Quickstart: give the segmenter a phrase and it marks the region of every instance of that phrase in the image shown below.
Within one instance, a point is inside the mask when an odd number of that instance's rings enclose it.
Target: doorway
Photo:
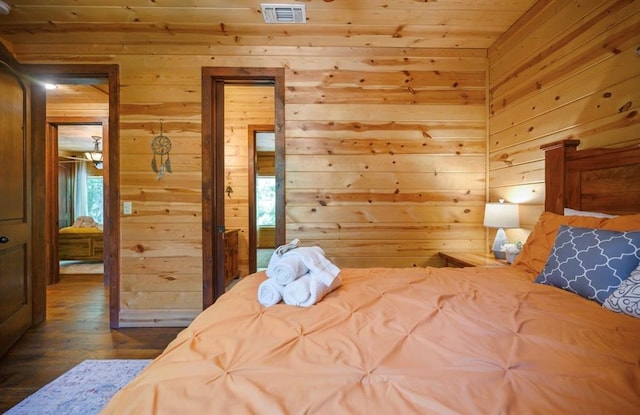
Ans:
[[[277,210],[275,196],[276,181],[275,172],[275,130],[274,125],[248,125],[248,140],[249,160],[248,167],[249,189],[248,193],[249,197],[249,274],[265,269],[276,245],[275,235],[276,215]]]
[[[51,180],[51,192],[58,202],[51,207],[50,218],[57,220],[53,243],[58,249],[52,251],[53,256],[58,258],[59,268],[53,267],[48,283],[57,283],[60,279],[60,274],[104,274],[104,284],[108,284],[108,274],[104,273],[104,236],[102,230],[104,226],[104,157],[102,139],[108,136],[108,118],[74,117],[49,117],[47,121],[47,142],[54,148],[58,158],[57,180]],[[108,113],[106,92],[99,96],[91,101],[98,104],[102,101]],[[91,96],[83,99],[92,100]],[[52,98],[48,95],[47,102]]]
[[[51,215],[52,210],[57,211],[57,195],[53,191],[57,186],[58,161],[57,148],[47,138],[47,130],[51,126],[47,122],[47,102],[44,84],[90,85],[104,85],[108,94],[108,113],[107,120],[108,130],[103,134],[102,151],[104,155],[103,182],[104,217],[106,218],[103,228],[104,254],[104,272],[109,280],[109,320],[111,328],[119,328],[119,276],[119,240],[120,226],[119,203],[119,90],[119,65],[95,65],[91,64],[63,65],[24,65],[25,70],[30,74],[36,86],[32,95],[33,118],[32,119],[35,141],[42,144],[34,147],[34,178],[36,197],[34,203],[40,202],[45,208],[40,211],[35,218],[35,222],[42,225],[42,249],[38,253],[38,258],[34,258],[34,266],[41,265],[42,272],[34,277],[34,322],[43,321],[46,316],[46,278],[59,266],[56,255],[53,251],[58,247],[54,242],[57,236],[57,218]]]
[[[203,146],[202,168],[203,186],[203,307],[207,307],[225,292],[224,279],[225,270],[224,257],[225,208],[226,187],[225,182],[225,84],[260,85],[268,84],[273,86],[274,94],[274,117],[276,181],[276,217],[275,236],[277,245],[285,242],[284,181],[284,68],[215,68],[205,67],[202,71],[202,94],[203,118],[202,122]]]

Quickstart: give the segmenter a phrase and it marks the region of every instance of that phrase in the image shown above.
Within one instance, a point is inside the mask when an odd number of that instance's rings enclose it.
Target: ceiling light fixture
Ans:
[[[92,136],[94,143],[94,150],[91,152],[85,152],[85,156],[89,161],[93,162],[94,166],[98,169],[102,169],[103,165],[103,154],[100,150],[99,145],[99,141],[103,138],[98,136]]]
[[[11,7],[4,1],[0,0],[0,15],[7,15],[10,13]]]

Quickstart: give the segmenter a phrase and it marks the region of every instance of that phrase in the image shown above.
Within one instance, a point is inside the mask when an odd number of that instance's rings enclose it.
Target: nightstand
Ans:
[[[495,259],[493,253],[477,252],[439,252],[439,256],[442,258],[445,267],[470,267],[483,266],[496,267],[509,266],[509,264],[504,260]]]

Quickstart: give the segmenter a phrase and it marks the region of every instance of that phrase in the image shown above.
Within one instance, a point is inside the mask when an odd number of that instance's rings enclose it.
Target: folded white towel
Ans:
[[[294,281],[308,272],[308,268],[304,264],[300,257],[286,255],[280,256],[274,253],[270,260],[265,274],[270,278],[272,278],[281,285],[285,285]]]
[[[326,295],[341,285],[341,278],[338,274],[329,286],[322,283],[313,272],[309,272],[288,285],[284,286],[283,296],[284,302],[289,305],[308,307],[318,302]]]
[[[275,249],[274,253],[278,255],[278,256],[282,256],[285,253],[290,250],[298,247],[300,243],[300,240],[296,238],[297,239],[294,239],[290,242],[284,245],[279,246]]]
[[[261,305],[268,307],[276,304],[280,302],[283,298],[283,292],[284,286],[278,283],[274,279],[268,278],[260,284],[258,290],[258,300]]]
[[[288,251],[283,255],[283,259],[292,256],[298,257],[308,269],[313,273],[314,277],[323,283],[327,286],[331,286],[334,280],[341,270],[324,256],[324,252],[319,246],[313,246],[311,247],[301,247]]]

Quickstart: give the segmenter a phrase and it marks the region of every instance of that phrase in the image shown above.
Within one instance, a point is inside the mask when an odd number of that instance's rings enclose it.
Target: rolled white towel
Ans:
[[[330,286],[325,286],[311,271],[284,287],[283,296],[284,302],[289,305],[308,307],[318,302],[329,293],[340,286],[342,282],[340,275],[336,276]]]
[[[289,284],[308,272],[308,269],[300,258],[296,256],[288,256],[290,255],[279,256],[274,253],[271,258],[266,271],[266,275],[270,278],[272,278],[281,285]]]
[[[273,279],[268,278],[260,284],[258,290],[258,294],[257,294],[259,303],[265,307],[269,307],[278,303],[282,300],[283,296],[283,292],[284,286],[279,284]]]
[[[284,254],[283,258],[294,256],[299,257],[308,270],[312,272],[313,277],[325,284],[327,286],[331,286],[334,280],[341,270],[328,259],[324,255],[324,250],[317,246],[312,246],[310,247],[300,247],[289,251]]]

